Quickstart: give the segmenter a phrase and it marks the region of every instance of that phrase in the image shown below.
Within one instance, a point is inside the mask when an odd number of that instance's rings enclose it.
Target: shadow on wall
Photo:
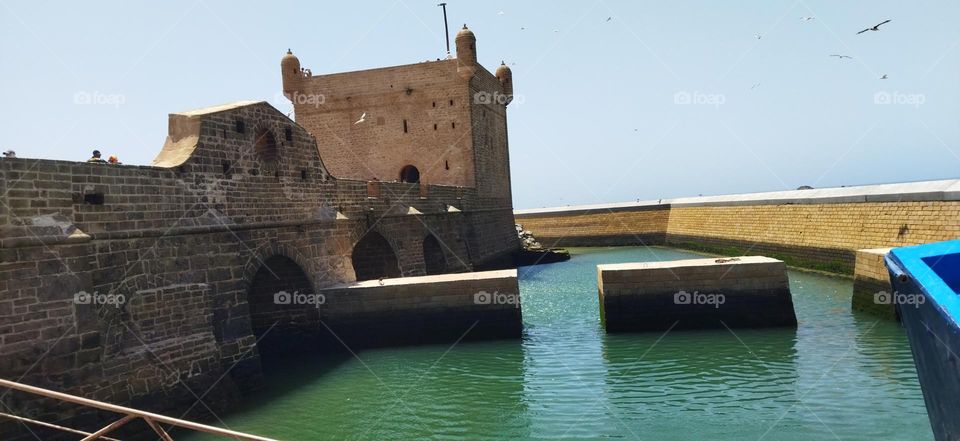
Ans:
[[[375,279],[401,277],[397,256],[388,241],[379,233],[371,231],[365,234],[352,250],[352,262],[357,281],[371,280]]]

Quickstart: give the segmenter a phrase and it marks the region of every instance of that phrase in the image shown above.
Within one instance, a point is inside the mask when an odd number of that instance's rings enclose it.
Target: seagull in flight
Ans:
[[[880,78],[881,80],[888,79],[888,75],[887,74],[883,74]]]
[[[869,27],[865,29],[858,32],[857,35],[861,34],[868,31],[880,31],[879,27],[884,24],[891,22],[891,21],[892,20],[888,19],[872,27]]]
[[[760,39],[762,38],[762,35],[760,34],[755,34],[755,38],[759,40]]]
[[[610,22],[612,20],[612,16],[611,16],[607,18],[606,21],[606,22]]]
[[[815,17],[811,16],[804,16],[806,17],[801,17],[801,21],[810,21],[815,19]]]
[[[359,124],[365,122],[367,114],[364,112],[360,117],[360,119],[355,122],[354,125]]]
[[[843,58],[849,59],[853,59],[853,57],[852,56],[837,54],[831,54],[830,57],[835,57],[839,59],[845,59]]]
[[[759,86],[761,84],[758,82],[754,84],[750,89],[751,90],[752,90]]]

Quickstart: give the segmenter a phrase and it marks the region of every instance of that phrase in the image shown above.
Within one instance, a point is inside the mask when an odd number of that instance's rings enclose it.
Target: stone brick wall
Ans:
[[[853,293],[851,303],[852,309],[867,312],[890,319],[896,318],[895,306],[892,300],[893,291],[888,271],[883,259],[891,248],[871,249],[857,250],[855,263]],[[882,293],[887,293],[884,297]]]
[[[516,220],[535,235],[545,246],[571,246],[661,244],[733,255],[758,254],[779,258],[792,265],[849,274],[853,274],[856,249],[902,246],[960,238],[960,191],[960,181],[933,181],[916,183],[815,190],[820,193],[798,191],[681,199],[598,206],[516,211]]]
[[[524,229],[532,232],[541,244],[547,247],[580,246],[663,245],[670,213],[669,207],[664,206],[648,207],[634,210],[605,210],[601,209],[565,212],[561,213],[541,213],[520,215],[516,216],[516,222],[522,225]]]
[[[210,394],[187,417],[196,417],[236,402],[239,393],[259,387],[262,375],[257,337],[279,321],[278,335],[286,335],[317,316],[275,316],[264,305],[272,305],[274,290],[313,290],[355,280],[351,251],[368,230],[383,234],[396,254],[403,275],[425,274],[423,239],[431,234],[439,239],[450,272],[470,271],[518,248],[509,205],[498,199],[479,197],[476,188],[377,182],[372,196],[367,182],[333,178],[327,171],[311,134],[265,103],[250,102],[170,115],[170,135],[154,166],[126,166],[23,159],[0,159],[0,182],[6,190],[1,199],[0,250],[0,377],[102,400],[180,415],[208,389]],[[4,401],[13,410],[31,410],[30,415],[74,419],[84,428],[94,425],[99,417],[10,393]],[[117,307],[90,308],[75,301],[77,294],[122,295],[129,301]],[[256,275],[281,260],[282,283],[265,283]],[[307,278],[290,277],[296,266]],[[0,439],[5,435],[13,426],[0,426]],[[280,344],[267,348],[283,352]]]

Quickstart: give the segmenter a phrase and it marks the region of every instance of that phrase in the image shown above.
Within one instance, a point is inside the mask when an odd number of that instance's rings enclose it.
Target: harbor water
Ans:
[[[266,363],[267,387],[212,424],[284,440],[353,439],[510,439],[773,440],[929,440],[933,439],[906,336],[898,324],[850,311],[851,279],[793,270],[788,273],[799,325],[797,329],[686,331],[607,335],[600,326],[596,277],[596,264],[679,259],[703,256],[664,247],[572,248],[570,261],[519,269],[524,325],[523,339],[379,349]],[[205,435],[173,432],[189,441],[219,439]]]

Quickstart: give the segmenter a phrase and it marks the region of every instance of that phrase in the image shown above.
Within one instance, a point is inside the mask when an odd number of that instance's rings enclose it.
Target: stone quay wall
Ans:
[[[667,245],[728,255],[761,254],[781,259],[791,265],[853,275],[856,249],[904,246],[960,238],[960,179],[923,182],[672,199],[628,203],[522,210],[515,210],[515,219],[547,246]]]
[[[0,377],[81,396],[200,420],[237,402],[240,395],[262,385],[261,356],[276,349],[259,346],[257,339],[271,333],[289,334],[306,313],[300,309],[270,322],[272,295],[281,290],[315,292],[356,279],[352,251],[359,242],[374,235],[382,238],[383,255],[393,255],[400,276],[425,276],[425,241],[435,238],[448,272],[463,272],[486,266],[519,248],[509,199],[479,195],[476,188],[337,179],[327,173],[312,135],[264,102],[249,102],[170,115],[170,135],[154,166],[132,166],[18,158],[0,161]],[[13,392],[3,395],[4,411],[87,430],[103,425],[116,416],[91,413]],[[23,427],[6,419],[0,425],[0,439],[17,439]],[[285,348],[289,354],[313,349],[305,344]],[[55,433],[34,429],[44,439],[57,439]]]
[[[671,329],[746,328],[796,326],[797,323],[784,262],[761,256],[742,256],[731,258],[714,258],[671,261],[598,265],[598,289],[600,298],[601,320],[607,332],[621,332],[638,331],[665,332]]]

